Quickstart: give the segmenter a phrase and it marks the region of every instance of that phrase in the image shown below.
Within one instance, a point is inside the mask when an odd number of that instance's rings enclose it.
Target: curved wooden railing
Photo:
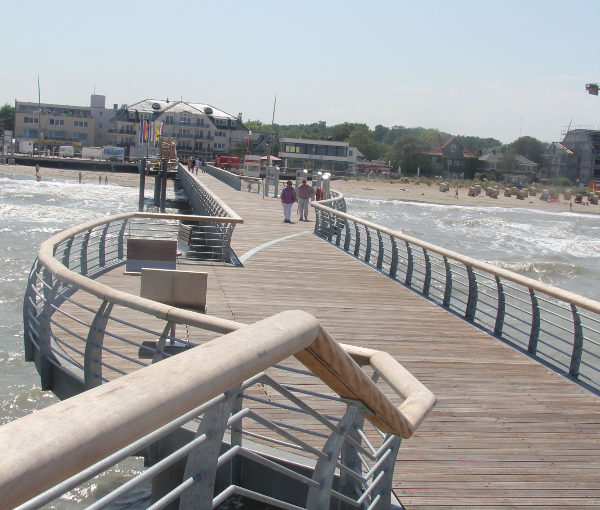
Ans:
[[[338,197],[328,201],[311,203],[316,211],[315,233],[392,278],[494,335],[512,344],[596,391],[600,390],[600,302],[584,297],[432,244],[353,216],[341,210],[343,197]]]
[[[218,443],[229,428],[236,454],[252,457],[240,442],[243,435],[283,446],[282,440],[256,435],[241,425],[245,415],[264,423],[288,443],[315,457],[314,477],[331,479],[340,468],[350,480],[346,493],[334,491],[331,486],[302,477],[312,507],[325,498],[336,497],[348,503],[360,487],[362,501],[375,496],[375,487],[390,497],[393,466],[400,440],[392,437],[410,437],[436,402],[434,395],[392,358],[384,353],[337,344],[306,312],[288,312],[251,326],[151,301],[102,284],[91,277],[124,264],[125,235],[144,231],[155,236],[171,233],[181,216],[160,214],[126,213],[96,220],[61,232],[43,243],[30,275],[24,299],[25,346],[26,360],[35,361],[44,387],[69,400],[1,428],[0,506],[11,506],[72,476],[30,504],[32,508],[77,485],[121,459],[147,448],[156,440],[157,429],[173,431],[189,421],[196,408],[211,399],[222,400],[218,395],[240,386],[229,397],[268,406],[279,406],[278,422],[264,421],[253,408],[219,424]],[[152,349],[159,359],[170,357],[159,341],[155,350],[144,346],[144,340],[160,338],[184,347],[188,340],[175,336],[175,324],[227,335],[216,339],[212,333],[202,345],[155,365],[131,355],[132,349]],[[261,371],[270,367],[307,377],[315,375],[335,392],[334,396],[283,385]],[[382,446],[359,447],[351,431],[361,429],[365,417],[384,435]],[[341,450],[349,446],[374,462],[373,470],[360,474],[344,467]],[[249,391],[254,384],[267,385],[291,402],[287,405],[259,398]],[[335,419],[318,412],[312,400],[319,398],[343,404],[342,416]],[[330,435],[326,455],[305,441],[302,435],[324,436],[316,430],[324,426]],[[293,354],[310,372],[275,364]],[[294,416],[298,411],[315,419],[315,425],[302,429],[297,427]],[[224,221],[223,217],[184,217],[199,222]],[[31,442],[32,433],[44,428],[44,438]],[[216,456],[219,449],[212,447],[215,472],[221,457]],[[369,377],[358,365],[370,365],[374,377]],[[282,411],[290,416],[288,425],[282,425]],[[270,469],[288,472],[269,461]],[[76,327],[87,330],[87,336],[76,333]],[[85,296],[96,298],[95,308]],[[242,219],[228,218],[234,224]],[[101,417],[98,423],[89,416]],[[187,463],[200,461],[194,457]]]

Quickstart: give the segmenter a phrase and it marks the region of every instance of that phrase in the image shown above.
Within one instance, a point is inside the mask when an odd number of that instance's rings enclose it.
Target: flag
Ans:
[[[148,124],[146,120],[144,120],[144,141],[147,141],[148,137],[148,128],[147,124]]]
[[[144,121],[140,120],[139,131],[139,140],[140,146],[143,142],[143,122]]]

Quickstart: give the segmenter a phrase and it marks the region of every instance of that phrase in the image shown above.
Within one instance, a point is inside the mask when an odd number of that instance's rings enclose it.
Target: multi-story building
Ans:
[[[461,177],[473,178],[477,168],[478,158],[479,154],[475,151],[470,150],[464,142],[458,137],[451,137],[442,144],[436,144],[433,150],[426,153],[431,156],[434,163],[441,165],[443,171],[454,178]]]
[[[358,154],[358,150],[351,146],[346,142],[290,138],[281,137],[279,140],[280,149],[277,155],[283,160],[286,168],[294,169],[311,168],[315,170],[322,170],[337,174],[342,174],[355,173]]]
[[[515,184],[528,184],[538,179],[539,164],[519,154],[514,155],[513,167],[501,170],[502,162],[504,154],[494,149],[488,153],[480,157],[478,171],[486,173],[497,174],[501,173],[506,183]]]
[[[72,145],[77,148],[83,146],[100,146],[109,144],[108,133],[112,126],[110,120],[115,112],[105,108],[105,96],[97,95],[92,95],[89,107],[18,101],[15,102],[15,118],[14,133],[17,141],[32,140],[36,148],[43,149],[54,149],[61,145]]]
[[[150,137],[143,139],[144,122],[150,123],[154,126],[159,126],[162,136],[173,137],[176,141],[178,154],[183,156],[192,155],[207,157],[230,152],[234,144],[243,144],[248,135],[248,131],[242,123],[241,117],[235,117],[209,105],[179,101],[146,99],[118,110],[114,118],[114,145],[126,147],[126,153],[131,157],[139,157],[152,152],[155,144]]]
[[[572,181],[586,185],[591,181],[600,182],[600,131],[588,129],[573,129],[566,133],[562,142],[551,144],[546,154],[545,164],[549,176],[556,177],[567,177]]]

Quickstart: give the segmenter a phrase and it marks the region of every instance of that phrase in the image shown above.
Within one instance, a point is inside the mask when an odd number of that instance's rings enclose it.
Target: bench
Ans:
[[[139,274],[143,268],[149,268],[175,270],[177,259],[177,241],[164,239],[141,239],[129,238],[127,241],[127,257],[125,274]]]
[[[207,278],[209,273],[202,272],[149,268],[141,268],[140,296],[158,302],[177,307],[204,313],[206,312]],[[144,341],[138,353],[140,358],[153,358],[153,364],[164,357],[163,353],[170,354],[176,354],[195,346],[191,343],[166,345],[166,329],[162,336],[156,341]],[[175,324],[170,327],[170,336],[175,336]]]

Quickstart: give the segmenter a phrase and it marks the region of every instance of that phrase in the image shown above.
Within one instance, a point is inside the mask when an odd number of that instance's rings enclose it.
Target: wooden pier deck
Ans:
[[[313,314],[337,341],[388,351],[435,394],[439,402],[413,438],[402,442],[394,474],[394,493],[406,509],[465,508],[600,508],[600,398],[402,286],[312,234],[315,222],[284,224],[279,200],[234,190],[204,173],[198,178],[245,219],[243,225],[236,226],[231,246],[239,258],[269,241],[280,240],[253,253],[244,262],[244,267],[205,266],[210,275],[207,299],[209,314],[249,324],[287,309],[301,309]],[[122,278],[122,270],[102,276],[101,281],[116,287],[130,286],[131,293],[139,292],[139,278]]]

